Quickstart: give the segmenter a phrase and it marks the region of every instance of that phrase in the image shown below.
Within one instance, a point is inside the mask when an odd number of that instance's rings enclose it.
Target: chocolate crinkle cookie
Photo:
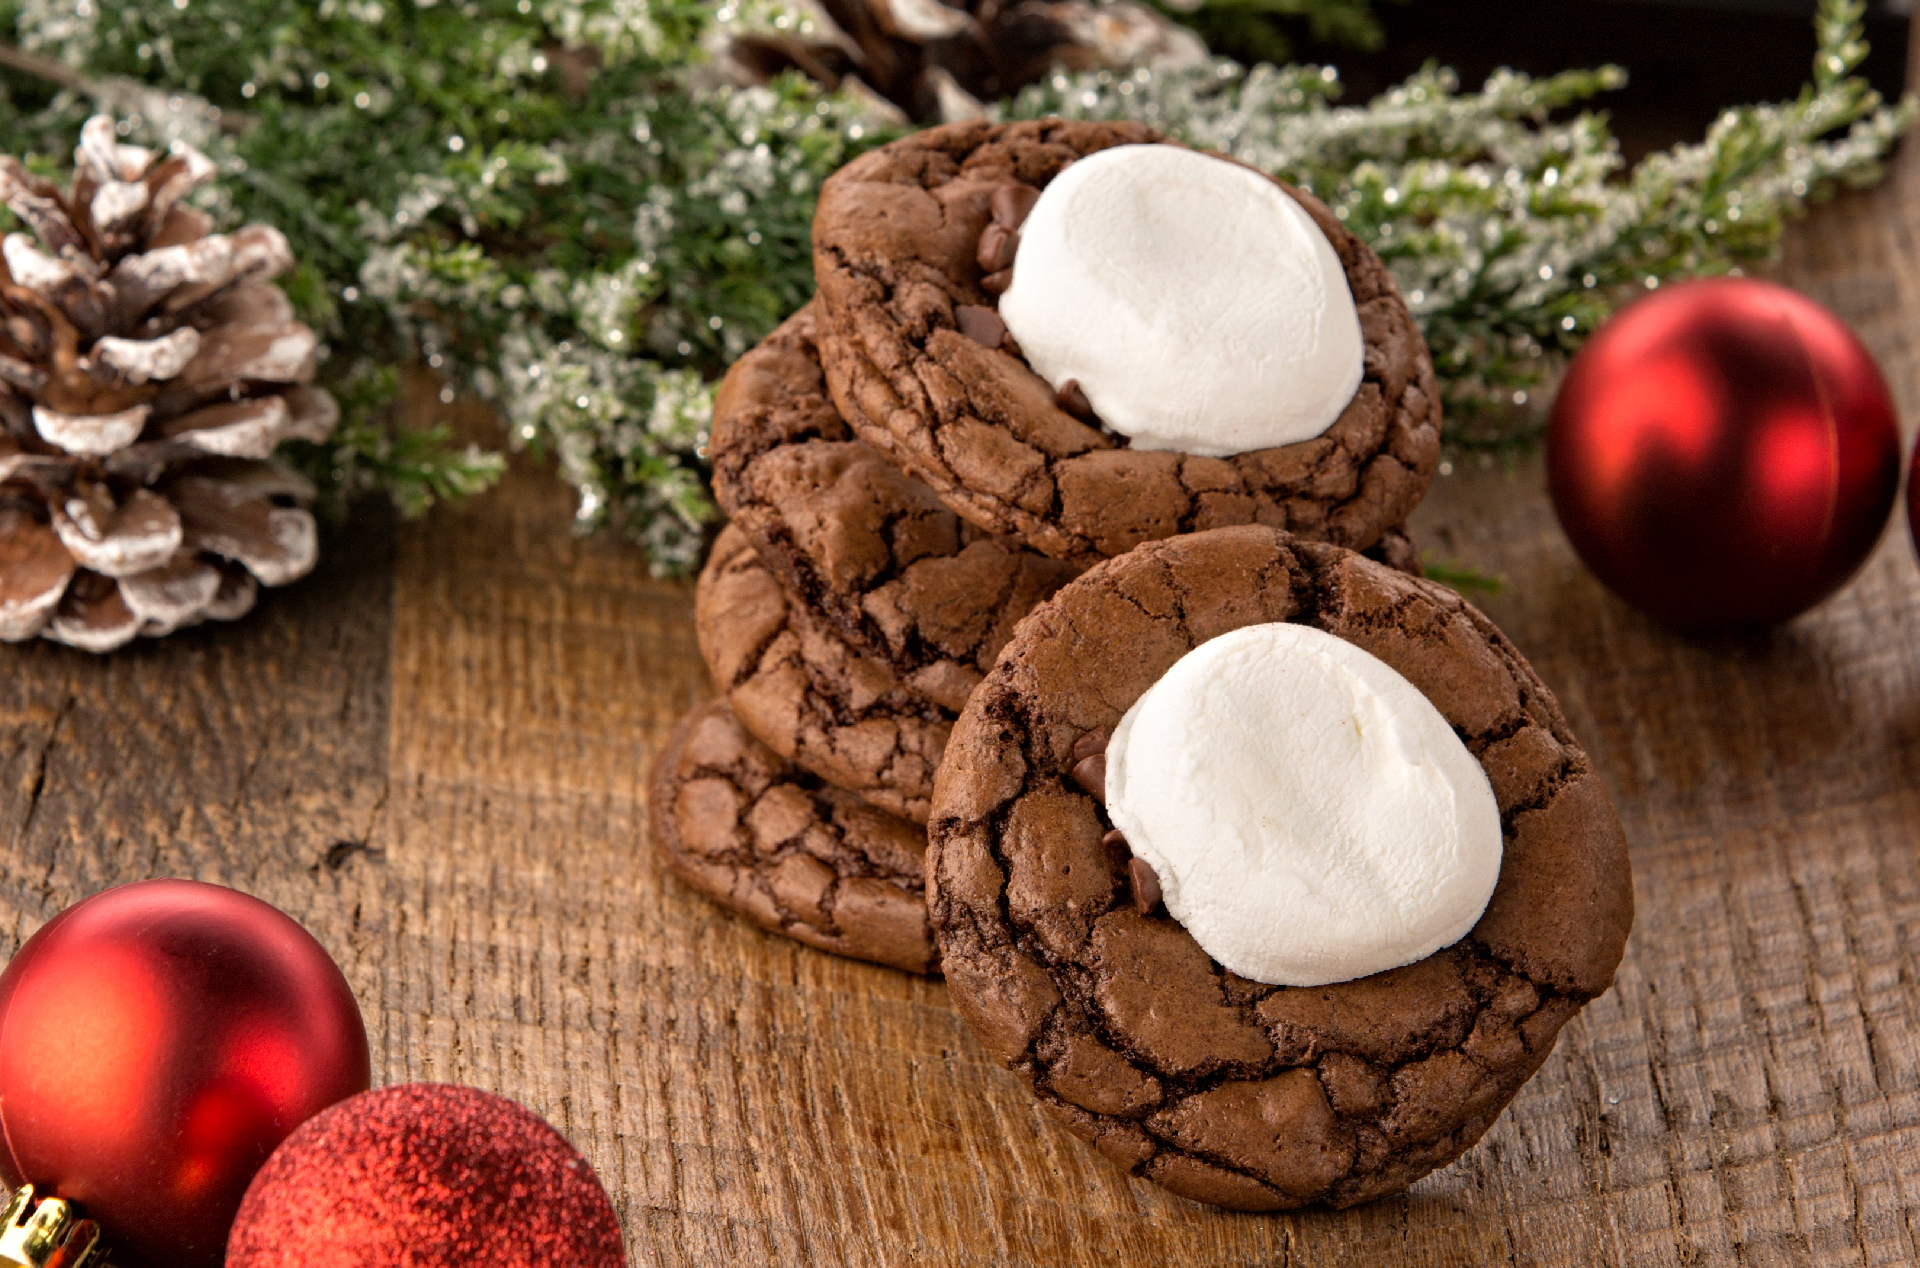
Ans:
[[[925,823],[934,778],[956,710],[901,681],[888,664],[850,645],[786,591],[735,525],[728,525],[718,539],[696,589],[696,629],[704,659],[742,724],[779,756],[893,814]]]
[[[906,686],[956,713],[1026,612],[1080,570],[974,528],[943,505],[930,488],[900,471],[853,434],[827,395],[815,340],[817,309],[809,304],[733,366],[717,397],[712,437],[715,496],[794,600],[856,647],[888,663]]]
[[[1118,145],[1174,145],[1142,124],[1050,120],[1012,124],[958,122],[912,135],[852,161],[824,183],[814,226],[819,348],[831,394],[852,430],[973,524],[1084,568],[1144,542],[1223,526],[1259,523],[1360,550],[1406,519],[1429,483],[1438,461],[1440,407],[1432,360],[1383,263],[1311,195],[1282,185],[1332,247],[1351,296],[1365,350],[1358,388],[1330,425],[1310,439],[1221,456],[1140,447],[1102,424],[1074,380],[1053,386],[1032,369],[995,309],[1016,274],[1020,227],[1041,192],[1073,162]]]
[[[822,950],[916,972],[932,972],[937,958],[929,933],[923,887],[925,842],[924,831],[790,765],[750,736],[722,701],[713,701],[682,719],[656,760],[650,782],[650,836],[672,871],[697,891],[756,924]]]
[[[1385,531],[1376,543],[1362,552],[1364,557],[1414,577],[1424,576],[1417,545],[1404,524]]]
[[[1075,580],[1027,619],[956,723],[935,788],[928,860],[931,919],[954,1002],[988,1051],[1028,1076],[1044,1108],[1116,1164],[1190,1199],[1243,1210],[1353,1204],[1398,1191],[1467,1150],[1544,1061],[1565,1021],[1609,986],[1632,921],[1632,892],[1624,835],[1600,782],[1541,679],[1485,617],[1446,588],[1386,569],[1345,549],[1243,526],[1150,543]],[[1244,626],[1301,623],[1369,652],[1423,693],[1488,777],[1503,842],[1490,900],[1465,937],[1401,968],[1317,987],[1264,986],[1222,968],[1164,908],[1105,814],[1098,768],[1107,738],[1135,702],[1193,648]]]

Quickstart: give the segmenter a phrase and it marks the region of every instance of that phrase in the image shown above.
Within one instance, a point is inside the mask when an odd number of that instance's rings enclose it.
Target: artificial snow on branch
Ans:
[[[128,140],[189,139],[222,166],[226,184],[201,207],[223,226],[260,218],[285,230],[300,266],[283,281],[302,318],[343,350],[321,373],[347,411],[334,441],[309,453],[309,469],[336,492],[378,486],[411,510],[486,487],[501,459],[393,417],[393,367],[415,359],[500,407],[508,443],[548,454],[576,490],[582,530],[617,522],[669,573],[695,565],[713,517],[704,451],[710,388],[721,371],[811,294],[809,226],[820,180],[902,126],[900,112],[868,90],[831,90],[792,71],[746,87],[728,81],[712,54],[754,31],[811,40],[824,33],[812,11],[754,0],[309,0],[0,0],[0,33],[63,80],[0,59],[0,126],[15,144],[50,157],[95,108],[122,114]],[[1000,108],[1010,116],[1136,117],[1312,188],[1390,263],[1425,330],[1446,385],[1452,442],[1500,450],[1529,442],[1541,393],[1558,363],[1622,300],[1668,278],[1729,270],[1774,251],[1784,220],[1836,185],[1867,183],[1912,116],[1911,105],[1886,106],[1854,72],[1864,56],[1860,0],[1822,0],[1812,83],[1795,101],[1728,110],[1702,139],[1626,169],[1604,119],[1579,107],[1624,78],[1611,67],[1535,80],[1506,72],[1467,92],[1450,72],[1431,67],[1365,106],[1340,106],[1334,70],[1203,61],[1187,69],[1059,71]]]

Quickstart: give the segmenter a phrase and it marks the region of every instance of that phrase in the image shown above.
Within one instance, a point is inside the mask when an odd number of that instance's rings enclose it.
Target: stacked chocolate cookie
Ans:
[[[817,308],[809,304],[734,366],[718,395],[711,443],[717,496],[731,516],[698,583],[696,617],[701,649],[725,700],[683,723],[656,766],[652,803],[654,839],[676,871],[702,892],[767,927],[827,949],[923,972],[934,963],[920,868],[934,777],[952,724],[1020,618],[1079,570],[964,523],[925,486],[895,468],[852,432],[829,398],[816,341]],[[856,887],[876,899],[887,885],[914,914],[897,919],[894,905],[846,904],[845,895]],[[824,831],[859,808],[872,832]]]
[[[1200,1201],[1252,1209],[1359,1201],[1398,1189],[1467,1148],[1545,1057],[1561,1024],[1609,983],[1632,913],[1620,828],[1548,691],[1486,619],[1445,588],[1422,581],[1403,526],[1438,463],[1439,401],[1425,344],[1379,259],[1311,197],[1132,125],[1054,122],[936,127],[862,157],[826,182],[813,232],[818,296],[727,375],[711,432],[716,494],[729,517],[696,592],[700,645],[723,697],[684,720],[654,766],[652,837],[679,876],[746,919],[830,951],[948,977],[956,1004],[987,1047],[1030,1078],[1043,1106],[1126,1169]],[[1302,649],[1301,670],[1230,659],[1186,701],[1196,651],[1250,638]],[[1287,818],[1326,824],[1358,860],[1276,857],[1260,835]],[[1155,692],[1164,718],[1197,717],[1193,753],[1156,751],[1129,728]],[[1257,720],[1224,756],[1205,737],[1222,709]],[[1166,805],[1215,818],[1191,841],[1168,842]],[[1162,168],[1200,192],[1154,210]],[[1288,765],[1296,810],[1266,787],[1264,762]],[[1329,971],[1267,968],[1268,943]],[[1213,835],[1239,849],[1247,873],[1221,872]],[[1243,235],[1270,217],[1291,256]],[[1222,190],[1220,223],[1196,227],[1191,211]],[[1070,297],[1113,286],[1114,312]],[[1232,765],[1218,794],[1206,763]]]

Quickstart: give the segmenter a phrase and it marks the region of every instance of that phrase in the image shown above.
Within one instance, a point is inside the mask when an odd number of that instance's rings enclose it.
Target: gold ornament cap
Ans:
[[[75,1207],[64,1200],[50,1197],[36,1202],[34,1187],[29,1184],[12,1191],[0,1220],[0,1268],[106,1268],[106,1255],[98,1224],[81,1216]]]

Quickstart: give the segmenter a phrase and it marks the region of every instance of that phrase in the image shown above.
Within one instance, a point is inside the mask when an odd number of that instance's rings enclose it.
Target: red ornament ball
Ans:
[[[1653,616],[1683,630],[1703,632],[1775,624],[1805,611],[1838,589],[1864,562],[1883,530],[1897,492],[1900,458],[1895,409],[1872,356],[1842,321],[1813,301],[1772,283],[1724,277],[1675,286],[1631,304],[1601,328],[1573,360],[1553,408],[1547,436],[1548,483],[1561,524],[1581,557],[1606,585]]]
[[[252,1176],[290,1131],[318,1111],[369,1086],[369,1056],[364,1026],[349,987],[325,950],[297,923],[266,903],[218,885],[156,879],[104,891],[60,913],[28,941],[0,975],[0,1172],[11,1186],[26,1183],[75,1203],[101,1226],[116,1263],[130,1268],[209,1268],[220,1263],[228,1230]]]
[[[589,1165],[552,1127],[519,1104],[475,1089],[447,1084],[407,1084],[369,1092],[322,1112],[294,1133],[262,1168],[245,1197],[229,1241],[227,1268],[620,1268],[626,1259],[617,1220],[606,1193]]]
[[[1910,532],[1917,551],[1920,551],[1920,443],[1917,442],[1908,474],[1906,495]]]

